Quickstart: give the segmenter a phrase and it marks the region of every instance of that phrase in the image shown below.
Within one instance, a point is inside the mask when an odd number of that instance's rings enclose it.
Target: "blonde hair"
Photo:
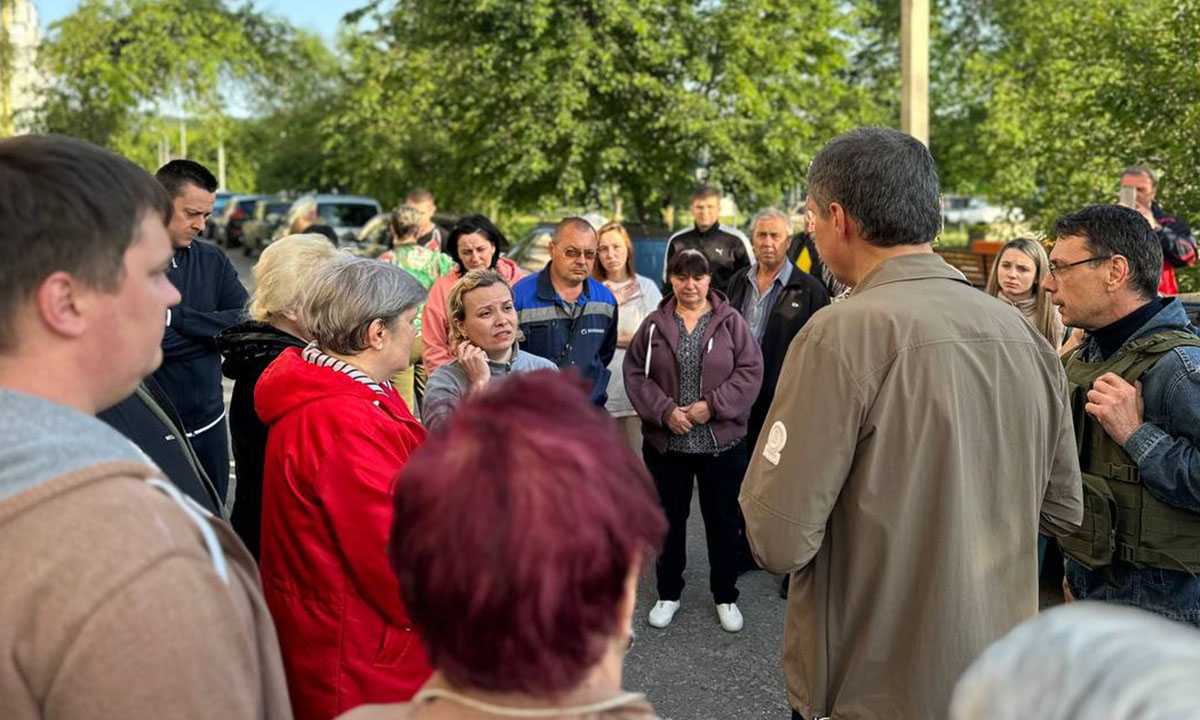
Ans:
[[[315,197],[302,197],[294,202],[289,211],[287,222],[290,234],[299,234],[310,225],[314,224],[318,206]]]
[[[1035,267],[1035,276],[1031,290],[1035,299],[1034,315],[1036,328],[1056,349],[1061,343],[1061,337],[1056,337],[1055,310],[1048,295],[1043,289],[1043,283],[1049,272],[1049,260],[1045,249],[1038,240],[1022,237],[1008,241],[995,256],[986,288],[986,292],[994,297],[999,297],[1000,291],[998,272],[1000,262],[1005,252],[1014,248],[1033,260]]]
[[[270,322],[274,317],[298,314],[301,295],[313,273],[339,253],[325,236],[316,234],[297,234],[287,236],[273,243],[263,250],[253,269],[255,289],[249,304],[249,313],[252,319],[262,322]]]
[[[611,232],[619,235],[624,242],[627,253],[625,267],[629,279],[633,280],[637,278],[635,267],[634,257],[635,253],[631,238],[626,228],[619,222],[613,221],[602,225],[596,233],[598,241],[606,234]],[[604,268],[602,262],[594,262],[593,276],[596,280],[603,281],[608,280],[608,271]]]
[[[502,277],[497,271],[490,269],[477,269],[468,272],[454,284],[447,299],[450,347],[455,348],[460,343],[468,339],[461,331],[457,325],[465,320],[465,307],[464,296],[474,290],[493,286],[497,284],[509,287]]]

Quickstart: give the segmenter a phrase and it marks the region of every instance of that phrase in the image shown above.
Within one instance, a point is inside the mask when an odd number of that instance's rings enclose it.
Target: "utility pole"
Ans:
[[[217,154],[217,160],[219,188],[223,190],[227,189],[226,180],[226,160],[223,136],[219,136]]]
[[[188,153],[187,150],[187,138],[186,121],[181,115],[179,128],[180,132],[180,158],[187,158]]]
[[[901,129],[928,145],[929,141],[929,36],[930,14],[929,0],[901,0],[901,70],[902,74]]]

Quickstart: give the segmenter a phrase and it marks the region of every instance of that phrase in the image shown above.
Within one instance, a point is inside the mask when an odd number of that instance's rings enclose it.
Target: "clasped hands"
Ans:
[[[1085,411],[1099,422],[1103,429],[1114,441],[1123,446],[1143,422],[1143,404],[1141,383],[1131,384],[1110,371],[1100,376],[1087,393]]]
[[[711,410],[707,401],[701,400],[688,405],[674,408],[667,418],[667,426],[674,434],[681,435],[687,434],[694,426],[708,423],[712,417]]]

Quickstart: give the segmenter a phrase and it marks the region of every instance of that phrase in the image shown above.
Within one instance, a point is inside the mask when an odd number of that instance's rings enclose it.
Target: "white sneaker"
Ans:
[[[655,606],[650,611],[648,617],[648,622],[652,627],[659,628],[666,628],[672,621],[674,616],[680,607],[680,601],[665,601],[661,600],[656,602]]]
[[[744,620],[736,604],[732,603],[716,605],[717,612],[720,623],[723,629],[728,632],[733,633],[739,632],[743,628]]]

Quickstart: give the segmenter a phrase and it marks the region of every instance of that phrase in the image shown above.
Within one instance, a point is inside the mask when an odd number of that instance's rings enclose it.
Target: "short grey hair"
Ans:
[[[371,323],[378,318],[390,325],[400,314],[425,302],[427,293],[421,283],[404,270],[385,262],[364,258],[346,256],[333,259],[315,274],[302,299],[302,319],[308,334],[322,350],[344,355],[354,355],[368,348],[367,335]]]
[[[911,135],[892,129],[869,127],[848,132],[833,139],[813,159],[808,174],[808,191],[822,217],[826,217],[831,203],[837,202],[857,225],[864,239],[872,245],[882,247],[931,243],[942,227],[938,172],[929,149]]]
[[[1152,188],[1157,187],[1157,179],[1155,173],[1147,166],[1143,164],[1135,164],[1125,168],[1121,175],[1123,177],[1133,175],[1144,175],[1150,180]]]
[[[752,237],[757,228],[758,223],[764,220],[771,219],[777,219],[781,220],[785,223],[786,233],[790,237],[793,231],[793,223],[790,215],[775,207],[768,207],[757,212],[753,217],[750,224],[750,232]]]
[[[1182,720],[1195,717],[1200,701],[1200,630],[1133,608],[1083,601],[1057,607],[1023,623],[984,652],[959,680],[950,705],[950,720],[1100,720],[1134,718],[1141,720]]]

